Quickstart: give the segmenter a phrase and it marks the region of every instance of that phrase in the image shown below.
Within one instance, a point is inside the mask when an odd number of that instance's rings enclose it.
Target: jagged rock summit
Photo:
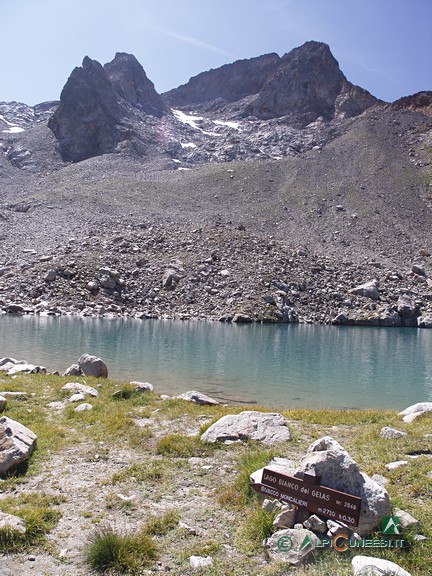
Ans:
[[[297,135],[292,133],[293,129],[301,130],[317,119],[324,123],[357,116],[378,101],[368,92],[348,82],[326,43],[310,41],[281,57],[274,53],[246,60],[241,60],[198,75],[185,84],[160,96],[140,64],[133,55],[118,52],[114,59],[103,66],[86,56],[81,66],[74,69],[62,92],[59,106],[48,124],[57,139],[63,160],[76,162],[89,158],[126,149],[131,150],[140,157],[149,156],[149,148],[156,147],[158,154],[177,158],[176,153],[186,146],[206,149],[193,156],[201,162],[214,160],[249,159],[248,146],[243,145],[240,153],[221,142],[224,153],[215,155],[211,152],[219,147],[208,142],[209,137],[224,135],[222,126],[240,130],[240,126],[227,125],[228,120],[245,120],[255,122],[251,132],[273,131],[279,145],[274,154],[283,153]],[[172,115],[170,107],[185,111],[198,110],[206,113],[207,121],[216,120],[219,132],[195,123],[206,119]],[[187,124],[187,131],[191,134],[191,128],[200,133],[201,142],[195,142],[179,124]],[[262,138],[258,137],[259,145],[252,141],[250,149],[262,150]],[[266,125],[266,121],[282,123],[282,128]],[[294,148],[303,149],[303,142],[296,142]],[[309,136],[300,135],[300,140],[310,140]],[[182,137],[193,143],[181,143]],[[165,117],[172,118],[164,124]]]
[[[167,92],[164,96],[170,105],[175,106],[205,105],[205,109],[210,110],[222,109],[229,110],[233,116],[244,117],[252,116],[262,120],[285,117],[288,124],[304,126],[320,117],[330,120],[338,114],[347,117],[356,116],[377,102],[377,99],[366,91],[348,82],[341,70],[328,45],[321,42],[310,41],[280,57],[275,53],[248,60],[241,60],[214,70],[203,73],[193,78],[185,85]],[[235,101],[236,105],[226,106]]]
[[[116,53],[115,58],[110,62],[103,66],[111,83],[112,87],[118,96],[133,106],[139,108],[146,113],[160,118],[168,109],[161,97],[156,91],[154,85],[148,78],[142,66],[134,56],[126,53]]]
[[[159,118],[168,111],[161,98],[154,89],[154,85],[147,77],[142,67],[133,55],[117,53],[114,60],[104,66],[86,56],[81,66],[74,69],[61,93],[59,106],[47,124],[58,140],[62,157],[66,161],[80,161],[88,158],[115,151],[118,144],[130,137],[129,127],[124,125],[125,121],[133,119],[135,107],[139,113],[149,114]]]

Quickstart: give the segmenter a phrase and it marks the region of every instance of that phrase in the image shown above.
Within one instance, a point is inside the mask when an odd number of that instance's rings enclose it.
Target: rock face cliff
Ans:
[[[153,84],[147,77],[143,69],[134,56],[123,53],[117,53],[113,61],[104,66],[86,56],[81,66],[74,69],[61,94],[59,107],[49,121],[48,125],[58,140],[61,154],[64,160],[77,162],[85,159],[114,151],[119,143],[131,137],[130,126],[124,125],[140,113],[144,115],[141,120],[145,122],[145,115],[160,117],[167,112],[167,108],[155,90]]]
[[[346,79],[328,46],[324,43],[312,41],[292,50],[281,58],[275,53],[248,60],[242,60],[215,70],[203,73],[193,78],[187,84],[162,95],[171,106],[177,107],[198,106],[209,111],[222,110],[240,118],[250,116],[263,120],[285,117],[286,124],[304,126],[320,117],[329,122],[336,116],[352,117],[358,115],[378,101],[367,91],[353,85]]]
[[[95,60],[85,57],[81,66],[74,69],[61,93],[60,105],[49,121],[48,125],[58,140],[63,159],[67,161],[79,161],[84,159],[113,151],[120,139],[120,135],[116,127],[122,117],[117,95],[103,67]]]
[[[258,93],[262,90],[269,77],[273,75],[281,58],[277,54],[273,53],[254,58],[241,60],[228,64],[216,69],[201,73],[190,79],[188,83],[163,94],[164,99],[171,107],[189,107],[212,102],[216,105],[225,102],[234,102]]]
[[[356,116],[378,101],[366,91],[355,87],[349,83],[341,71],[327,44],[316,42],[308,42],[302,46],[293,50],[282,57],[273,75],[268,79],[263,88],[244,112],[263,119],[288,116],[292,123],[299,123],[304,126],[320,117],[330,121],[339,112],[344,111],[347,116]]]
[[[143,68],[134,56],[124,53],[116,53],[115,58],[110,62],[104,65],[104,69],[107,75],[113,89],[119,97],[131,105],[140,109],[147,114],[155,116],[159,118],[168,110],[161,97],[156,91],[153,84],[147,77]]]

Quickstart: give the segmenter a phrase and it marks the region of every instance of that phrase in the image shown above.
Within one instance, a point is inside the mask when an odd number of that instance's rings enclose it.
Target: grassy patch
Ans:
[[[62,498],[49,496],[42,494],[30,493],[26,493],[16,497],[8,497],[0,500],[0,509],[2,512],[16,516],[24,520],[26,530],[24,534],[8,529],[0,529],[0,551],[7,552],[15,552],[26,549],[30,546],[38,543],[43,540],[45,534],[55,527],[61,515],[54,507],[62,502]]]
[[[206,443],[201,441],[199,436],[195,436],[191,437],[178,434],[171,434],[159,439],[156,445],[156,453],[166,456],[189,458],[209,455],[218,445]]]
[[[167,478],[171,477],[171,468],[170,463],[159,459],[136,463],[134,463],[118,472],[115,473],[111,478],[111,483],[115,484],[126,481],[139,482],[143,482],[155,484]]]
[[[248,447],[246,452],[239,457],[237,464],[237,474],[234,482],[226,486],[224,490],[218,490],[217,499],[219,503],[223,506],[231,508],[241,508],[246,506],[255,500],[255,494],[250,487],[250,476],[252,473],[268,464],[271,459],[277,454],[275,450],[271,449],[264,449],[259,446],[252,445]]]
[[[145,525],[145,531],[150,535],[154,535],[161,536],[166,534],[170,531],[174,529],[178,524],[180,516],[176,510],[167,510],[160,516],[156,516],[148,520]]]
[[[157,558],[157,549],[155,544],[147,532],[142,530],[135,532],[119,532],[108,526],[104,526],[97,529],[91,537],[86,550],[86,561],[93,570],[103,573],[138,574],[148,565]]]
[[[272,534],[276,529],[273,525],[273,521],[276,515],[276,511],[270,512],[265,511],[259,502],[254,502],[254,506],[251,506],[246,517],[243,521],[237,533],[237,539],[239,547],[248,553],[256,552],[262,548],[262,542]]]

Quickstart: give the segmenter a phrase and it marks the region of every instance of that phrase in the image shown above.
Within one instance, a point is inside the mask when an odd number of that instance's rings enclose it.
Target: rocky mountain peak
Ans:
[[[310,41],[292,50],[281,58],[274,74],[270,76],[263,88],[246,109],[244,113],[263,119],[288,116],[297,124],[305,125],[321,117],[327,120],[331,120],[337,112],[337,105],[338,98],[345,103],[345,115],[356,115],[377,101],[369,94],[365,99],[366,90],[359,94],[352,90],[353,85],[347,81],[331,51],[328,45],[321,42]],[[341,93],[350,93],[349,100],[362,96],[361,101],[356,105],[348,105],[345,98],[341,98]]]
[[[301,127],[306,125],[320,117],[328,122],[336,116],[351,117],[359,114],[378,101],[366,91],[353,86],[344,76],[328,45],[322,42],[310,41],[280,57],[276,54],[269,54],[247,60],[241,60],[198,75],[190,79],[188,83],[163,95],[168,105],[185,108],[192,106],[208,111],[220,111],[233,118],[242,118],[250,116],[260,120],[266,120],[285,117],[288,124]]]
[[[120,118],[120,108],[117,95],[104,69],[100,63],[85,56],[81,67],[77,67],[73,70],[62,91],[59,106],[49,121],[48,125],[58,140],[63,159],[67,161],[78,161],[112,151],[118,142],[119,138],[116,126]]]
[[[216,69],[201,73],[190,79],[188,83],[168,92],[162,96],[169,105],[174,107],[193,106],[208,102],[219,100],[226,102],[233,102],[255,94],[261,90],[268,78],[275,70],[280,58],[277,54],[272,53],[249,59],[239,60]]]
[[[104,65],[104,69],[115,92],[125,101],[135,107],[139,108],[148,114],[160,117],[168,110],[161,97],[156,91],[153,84],[148,78],[142,66],[134,56],[126,53],[116,53],[115,58],[110,62]]]

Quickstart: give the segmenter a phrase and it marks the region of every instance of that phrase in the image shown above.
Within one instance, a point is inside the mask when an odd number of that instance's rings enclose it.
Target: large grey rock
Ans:
[[[5,416],[0,418],[0,474],[4,474],[9,470],[14,468],[29,458],[36,446],[37,437],[30,429],[17,422]]]
[[[23,534],[26,532],[25,523],[21,518],[16,516],[4,513],[0,511],[0,530],[6,529]]]
[[[372,281],[362,284],[348,291],[353,294],[360,295],[369,298],[373,300],[380,300],[380,295],[378,289],[378,280],[372,280]]]
[[[206,430],[201,437],[202,441],[214,442],[218,442],[254,440],[269,444],[288,441],[292,439],[286,420],[281,414],[252,411],[244,411],[237,415],[227,415],[221,418]]]
[[[380,437],[384,439],[398,439],[408,435],[407,434],[407,433],[388,426],[386,426],[381,429],[380,433]]]
[[[294,461],[285,458],[279,457],[274,457],[265,468],[284,474],[289,475],[293,475],[295,471],[295,465]],[[261,483],[262,479],[263,467],[250,475],[250,482],[255,483]]]
[[[106,364],[98,357],[86,354],[83,354],[80,358],[78,363],[81,373],[87,376],[92,376],[98,378],[108,378],[108,370]]]
[[[181,276],[178,272],[177,270],[169,268],[164,274],[162,278],[162,286],[167,290],[174,290],[179,282],[181,278]]]
[[[409,423],[419,416],[428,412],[432,410],[432,402],[421,402],[410,406],[404,410],[397,415],[403,416],[403,422]]]
[[[202,405],[218,405],[219,403],[218,401],[198,391],[192,390],[184,393],[180,395],[176,396],[176,398],[181,399]]]
[[[98,397],[98,392],[95,388],[76,382],[70,382],[66,384],[61,388],[61,391],[64,391],[79,392],[85,395],[89,395],[94,397]]]
[[[419,316],[417,319],[417,326],[421,328],[432,328],[432,316]]]
[[[316,548],[316,545],[320,542],[318,538],[312,531],[302,528],[298,529],[286,529],[275,532],[266,542],[266,547],[271,560],[294,565],[300,565],[305,563],[316,555],[325,548]]]
[[[154,392],[154,385],[149,382],[131,381],[130,384],[135,386],[135,391],[138,392],[143,392],[147,391]]]
[[[321,485],[360,497],[362,501],[359,526],[355,530],[362,536],[369,534],[380,524],[382,517],[391,515],[390,499],[387,491],[368,476],[360,471],[359,466],[339,443],[332,438],[327,436],[316,441],[309,448],[296,473],[306,473],[321,476]]]
[[[420,310],[418,306],[413,299],[411,299],[405,295],[401,295],[398,299],[397,306],[397,311],[400,316],[405,319],[410,318],[414,318],[420,315]]]
[[[77,376],[81,375],[81,371],[78,364],[73,364],[67,368],[63,375],[64,376]]]
[[[355,556],[352,561],[354,576],[412,576],[407,572],[398,565],[390,561],[369,556]]]
[[[282,507],[281,512],[277,513],[273,521],[273,525],[278,528],[293,528],[296,519],[297,509],[296,507],[290,505],[286,505]]]

